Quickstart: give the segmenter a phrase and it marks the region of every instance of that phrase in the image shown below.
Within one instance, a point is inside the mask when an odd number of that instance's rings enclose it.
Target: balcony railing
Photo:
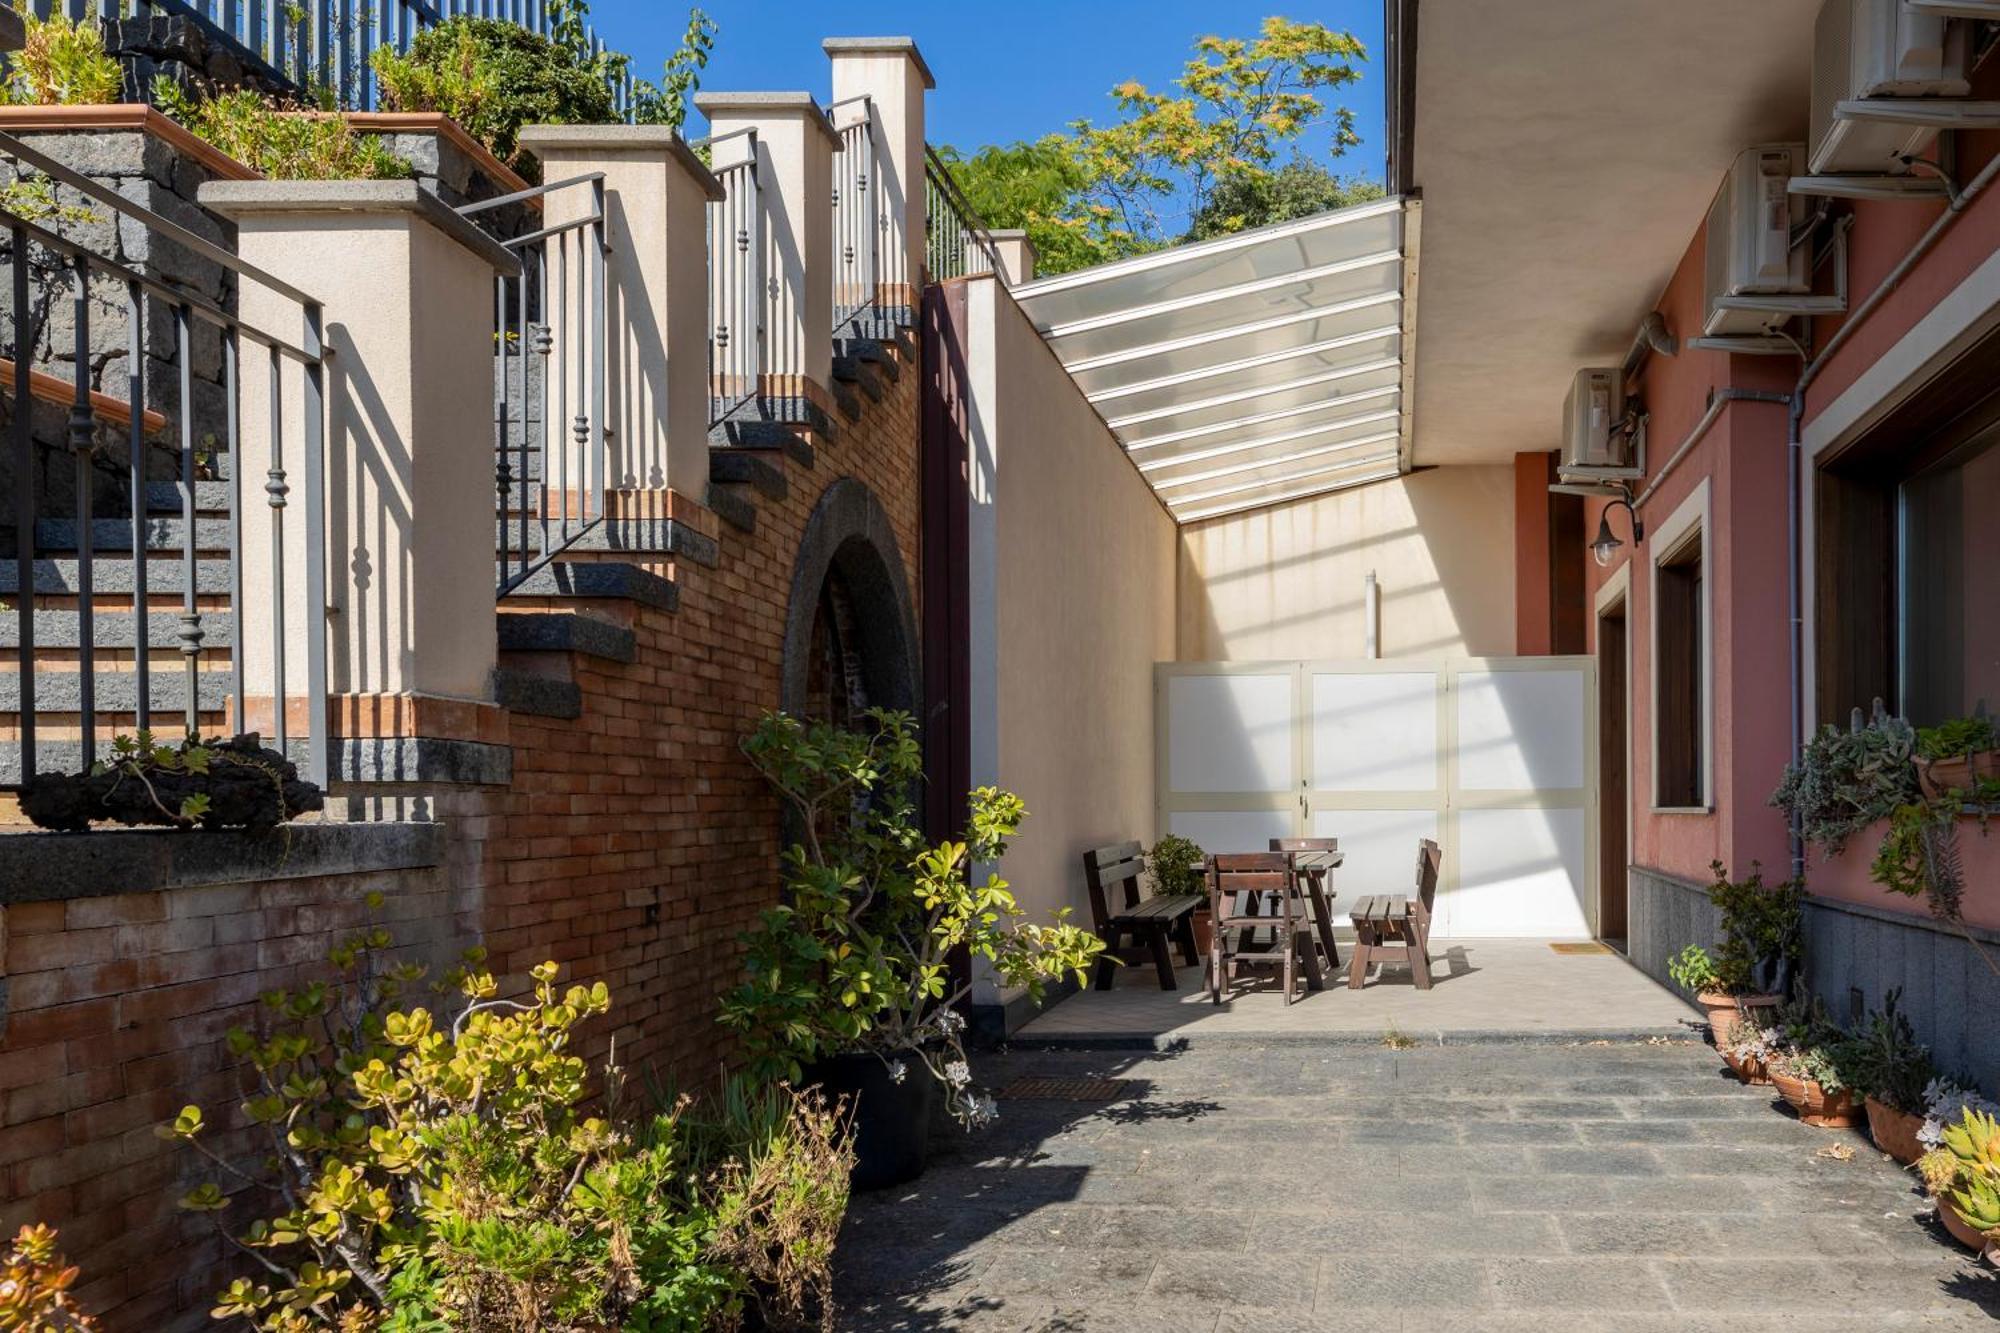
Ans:
[[[882,175],[877,149],[878,135],[872,98],[864,95],[833,104],[828,110],[836,124],[843,151],[835,155],[833,303],[835,329],[839,329],[876,305],[879,291],[882,241],[889,222],[878,204]]]
[[[33,0],[33,11],[43,18],[59,7],[73,19],[96,17],[113,22],[127,13],[141,18],[155,12],[191,18],[264,79],[289,86],[297,94],[313,88],[333,88],[347,110],[374,110],[380,93],[369,61],[375,49],[385,46],[404,51],[417,33],[453,17],[470,16],[510,22],[539,35],[550,35],[553,27],[549,0]],[[620,117],[630,117],[633,104],[633,80],[629,67],[607,83]],[[601,56],[607,47],[592,28],[585,29],[592,56]]]
[[[967,200],[942,159],[926,144],[926,252],[927,280],[937,281],[989,272],[997,272],[1005,282],[1005,271],[988,229]]]
[[[538,200],[549,226],[499,242],[521,258],[519,277],[494,277],[494,385],[497,593],[504,596],[605,521],[609,460],[606,425],[608,318],[606,295],[608,247],[603,173],[595,171],[460,208],[461,215],[474,217]]]
[[[0,588],[13,613],[14,665],[11,756],[0,782],[24,784],[40,771],[81,769],[105,754],[112,733],[173,727],[189,734],[251,729],[245,705],[268,689],[276,748],[300,758],[307,779],[324,785],[327,771],[325,364],[318,300],[2,133],[0,151],[16,181],[49,184],[46,207],[21,190],[0,204],[0,229],[8,245],[14,550]],[[89,249],[60,232],[67,220],[95,232],[114,214],[113,236],[137,229],[225,270],[234,284],[254,284],[297,306],[299,322],[292,336],[245,321],[230,306]],[[245,679],[243,537],[251,523],[268,524],[271,567],[256,573],[275,627],[270,680]],[[238,434],[246,412],[267,413],[274,441],[262,508],[253,514],[244,501]],[[244,402],[239,379],[244,356],[269,358],[263,402]],[[197,377],[198,342],[219,346],[220,386]],[[303,617],[305,663],[287,661],[285,616]],[[160,411],[148,403],[147,380],[162,365],[175,377]],[[123,400],[93,381],[93,366],[121,362]],[[155,648],[178,653],[182,672],[154,672]],[[215,619],[232,627],[220,645],[208,642]],[[287,700],[306,700],[303,719],[288,718]],[[177,599],[177,610],[156,614],[155,598]],[[101,495],[123,512],[97,518]],[[229,672],[216,671],[222,644],[229,648]],[[104,310],[113,312],[113,332],[104,338]],[[34,364],[47,339],[46,371]],[[67,371],[66,411],[57,381]],[[82,219],[68,200],[85,199]],[[215,615],[225,595],[230,616]]]
[[[757,135],[747,128],[708,142],[716,164],[714,174],[725,190],[725,198],[709,204],[707,215],[710,391],[712,419],[719,419],[756,392],[765,363],[767,286],[763,277],[767,232],[762,199]]]

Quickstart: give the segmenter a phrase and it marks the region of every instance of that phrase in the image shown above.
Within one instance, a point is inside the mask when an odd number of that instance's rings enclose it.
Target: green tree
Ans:
[[[1067,272],[1122,258],[1148,248],[1127,232],[1118,229],[1102,211],[1090,207],[1085,196],[1091,181],[1070,137],[1052,133],[1037,140],[986,146],[968,156],[949,146],[939,150],[973,210],[987,227],[1024,229],[1037,252],[1039,269],[1049,273]]]
[[[1341,177],[1315,161],[1300,158],[1274,171],[1261,174],[1236,173],[1225,178],[1211,191],[1205,204],[1194,216],[1184,240],[1198,241],[1381,199],[1387,193],[1380,183],[1359,176]]]
[[[699,87],[701,71],[707,66],[719,27],[703,10],[693,7],[679,47],[664,61],[662,81],[657,85],[645,80],[635,82],[634,117],[636,123],[666,126],[678,130],[685,124],[688,106]]]

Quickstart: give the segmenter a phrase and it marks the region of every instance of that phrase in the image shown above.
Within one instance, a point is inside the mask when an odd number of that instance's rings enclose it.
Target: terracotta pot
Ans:
[[[1923,1117],[1897,1110],[1869,1095],[1864,1101],[1871,1138],[1876,1146],[1900,1165],[1910,1165],[1925,1151],[1916,1136],[1923,1123]]]
[[[1949,790],[1968,791],[1978,778],[2000,777],[2000,751],[1982,751],[1971,755],[1937,760],[1914,759],[1922,790],[1927,797],[1935,800]]]
[[[1209,909],[1203,908],[1193,912],[1190,917],[1191,926],[1198,957],[1205,961],[1209,955],[1213,939],[1213,919]]]
[[[1991,1243],[1983,1233],[1966,1221],[1948,1198],[1938,1198],[1937,1203],[1940,1220],[1955,1240],[1977,1253],[1984,1253]]]
[[[1741,1007],[1745,1012],[1775,1009],[1783,998],[1775,995],[1732,996],[1720,991],[1703,991],[1696,994],[1695,1000],[1707,1013],[1712,1038],[1719,1045],[1725,1038]]]
[[[1795,1078],[1775,1068],[1770,1074],[1773,1085],[1795,1109],[1802,1123],[1821,1128],[1845,1128],[1855,1126],[1863,1113],[1851,1090],[1843,1089],[1837,1093],[1829,1094],[1815,1081]]]
[[[1764,1061],[1756,1057],[1740,1058],[1723,1049],[1721,1053],[1726,1064],[1745,1084],[1753,1086],[1768,1086],[1772,1081]]]

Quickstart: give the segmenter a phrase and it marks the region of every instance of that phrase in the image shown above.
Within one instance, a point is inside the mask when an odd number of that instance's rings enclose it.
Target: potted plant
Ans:
[[[1740,1011],[1732,1017],[1724,1033],[1718,1040],[1718,1047],[1724,1060],[1744,1084],[1755,1086],[1765,1086],[1771,1083],[1769,1064],[1776,1051],[1776,1030],[1763,1024],[1763,1010],[1746,1013]]]
[[[1817,1001],[1787,1016],[1781,1027],[1782,1038],[1767,1065],[1772,1083],[1805,1124],[1823,1128],[1845,1128],[1854,1126],[1863,1114],[1855,1086],[1859,1063],[1855,1042],[1829,1020]]]
[[[1072,973],[1081,985],[1104,944],[1058,911],[1048,923],[1028,922],[1003,879],[992,872],[1027,813],[1018,797],[988,786],[971,793],[963,841],[925,842],[913,804],[923,773],[914,723],[907,713],[870,710],[865,731],[768,714],[743,745],[745,753],[786,805],[798,838],[783,859],[785,896],[745,936],[745,980],[723,1000],[722,1022],[742,1034],[753,1072],[816,1084],[856,1106],[856,1188],[878,1188],[912,1178],[923,1170],[933,1100],[941,1091],[947,1111],[969,1128],[996,1116],[995,1099],[973,1086],[959,1005],[970,997],[976,968],[1001,987],[1021,989],[1038,1002],[1047,983]]]
[[[1918,1042],[1908,1018],[1899,1008],[1901,988],[1887,993],[1882,1008],[1871,1014],[1865,1027],[1854,1038],[1857,1085],[1864,1091],[1864,1104],[1871,1136],[1877,1147],[1901,1165],[1914,1163],[1925,1149],[1919,1137],[1925,1118],[1928,1091],[1937,1076],[1927,1047]]]
[[[1205,893],[1204,881],[1206,854],[1201,847],[1188,838],[1170,834],[1160,839],[1145,854],[1145,863],[1157,896],[1201,895]],[[1212,915],[1205,904],[1192,914],[1191,921],[1198,956],[1206,959],[1212,940]]]
[[[1944,1126],[1941,1144],[1921,1158],[1918,1166],[1928,1192],[1937,1203],[1940,1221],[1955,1239],[1974,1251],[1985,1251],[2000,1245],[2000,1123],[1991,1115],[1967,1109],[1956,1124]]]
[[[1985,782],[2000,781],[2000,737],[1982,702],[1971,717],[1950,720],[1932,728],[1919,728],[1914,763],[1924,796],[1934,800],[1951,791],[1972,792]]]
[[[1829,724],[1812,736],[1797,759],[1787,766],[1782,782],[1771,798],[1771,804],[1787,811],[1803,838],[1819,846],[1827,859],[1841,855],[1848,840],[1922,795],[1913,763],[1917,745],[1917,733],[1906,721],[1889,714],[1879,698],[1868,721],[1857,707],[1846,730]]]
[[[1776,886],[1765,885],[1760,868],[1754,861],[1751,874],[1742,881],[1730,881],[1721,861],[1711,865],[1715,878],[1706,893],[1720,914],[1721,938],[1713,955],[1703,946],[1690,944],[1668,963],[1669,975],[1707,1012],[1712,1036],[1719,1048],[1737,1013],[1754,1017],[1757,1010],[1775,1010],[1788,992],[1800,953],[1803,887],[1796,879]]]

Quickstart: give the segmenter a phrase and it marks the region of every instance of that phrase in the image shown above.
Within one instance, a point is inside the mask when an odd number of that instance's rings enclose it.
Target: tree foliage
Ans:
[[[1272,15],[1253,37],[1201,36],[1178,78],[1163,92],[1132,79],[1112,89],[1118,118],[1104,125],[1078,119],[1066,133],[945,156],[969,201],[988,226],[1025,228],[1044,272],[1064,272],[1192,240],[1231,233],[1381,196],[1379,185],[1335,175],[1326,163],[1304,153],[1303,140],[1315,129],[1329,130],[1331,158],[1360,142],[1352,109],[1328,103],[1325,94],[1356,82],[1367,52],[1352,33]]]

